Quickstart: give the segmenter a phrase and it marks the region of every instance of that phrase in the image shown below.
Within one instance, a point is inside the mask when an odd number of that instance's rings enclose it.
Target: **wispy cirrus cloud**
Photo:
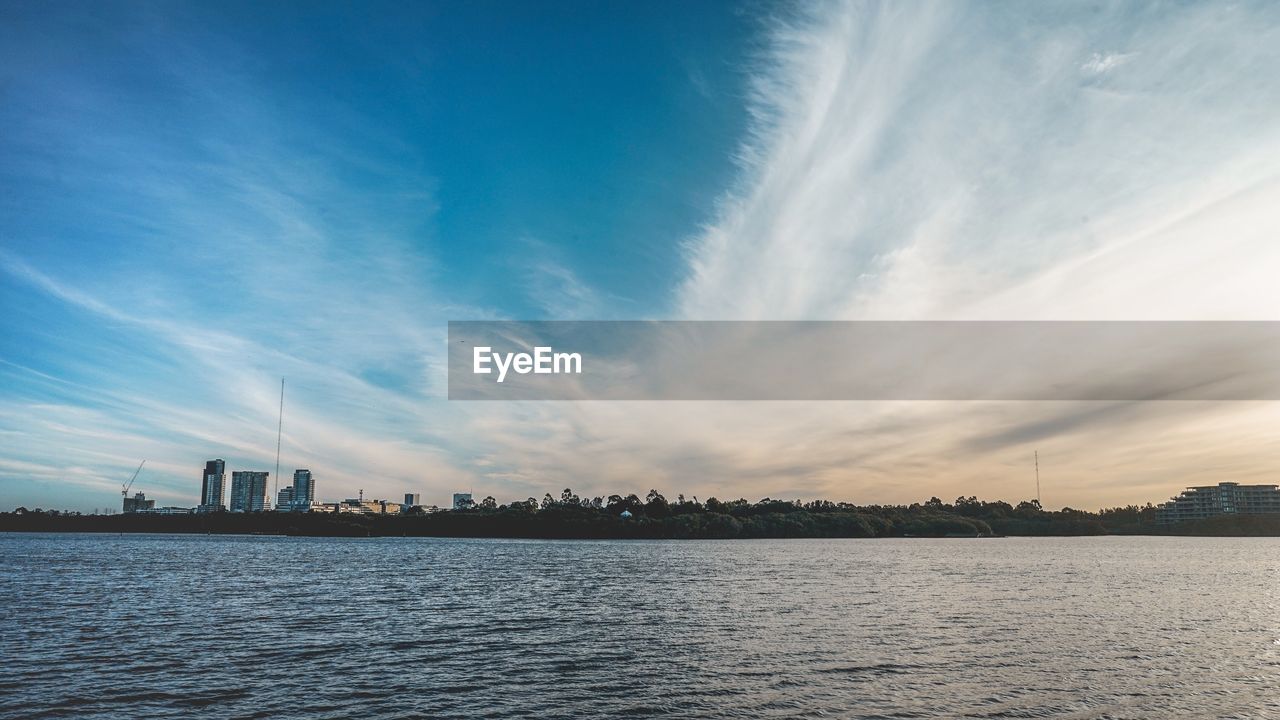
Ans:
[[[688,244],[690,269],[677,303],[685,317],[768,319],[1276,319],[1280,293],[1270,278],[1280,266],[1280,248],[1273,240],[1280,200],[1280,132],[1270,118],[1280,105],[1280,87],[1258,87],[1257,78],[1280,72],[1279,15],[1266,3],[1162,10],[1134,4],[1051,10],[1044,6],[815,2],[773,37],[772,49],[754,82],[755,129],[742,148],[742,185],[725,196],[718,219]],[[850,429],[850,442],[870,449],[901,488],[964,490],[965,483],[999,492],[1019,487],[1032,448],[1052,448],[1058,503],[1154,500],[1185,482],[1268,478],[1278,438],[1265,430],[1276,413],[1267,403],[1226,406],[1031,403],[1005,406],[940,404],[916,415],[911,431],[873,420],[889,411],[856,404],[832,426]],[[847,456],[826,466],[837,487],[870,487],[858,462]],[[777,434],[787,436],[813,409],[777,414]],[[1179,446],[1170,437],[1195,437]]]
[[[754,84],[755,130],[743,147],[743,184],[724,198],[718,220],[689,244],[690,273],[678,296],[681,313],[692,318],[1178,318],[1274,318],[1278,297],[1257,267],[1280,266],[1279,252],[1262,224],[1277,195],[1279,131],[1272,120],[1280,91],[1256,81],[1280,68],[1275,7],[1242,3],[1228,8],[1189,7],[1163,13],[1141,4],[1062,9],[933,2],[909,7],[885,3],[817,2],[779,31]]]
[[[808,4],[771,32],[769,48],[753,77],[752,130],[740,150],[741,177],[723,197],[717,218],[687,243],[688,273],[673,304],[678,316],[691,319],[1277,319],[1280,246],[1273,242],[1280,199],[1280,133],[1271,119],[1280,104],[1280,87],[1259,87],[1257,78],[1280,73],[1277,10],[1266,4],[1176,8],[1114,4],[1098,8],[824,2]],[[1272,481],[1276,410],[1270,403],[1146,403],[668,404],[611,406],[605,403],[544,410],[536,424],[557,432],[531,437],[524,422],[494,422],[484,429],[520,458],[525,472],[611,478],[617,484],[645,474],[657,485],[723,495],[821,495],[883,502],[972,493],[1013,498],[1029,497],[1031,452],[1046,460],[1046,501],[1079,506],[1157,500],[1188,482]]]

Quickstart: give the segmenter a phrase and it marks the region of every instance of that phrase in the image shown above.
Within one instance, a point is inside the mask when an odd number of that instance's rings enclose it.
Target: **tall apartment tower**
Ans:
[[[224,503],[225,465],[223,459],[215,459],[206,462],[202,480],[201,498],[198,509],[202,512],[214,512],[226,509]]]
[[[309,469],[296,469],[293,478],[293,504],[295,508],[304,510],[309,508],[315,498],[315,489],[312,474]]]
[[[261,471],[233,471],[230,495],[230,512],[261,512],[269,509],[268,488],[268,482],[269,472]]]

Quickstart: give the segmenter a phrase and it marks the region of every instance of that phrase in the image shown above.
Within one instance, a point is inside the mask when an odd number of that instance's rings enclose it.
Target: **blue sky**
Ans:
[[[1063,505],[1158,500],[1188,481],[1273,479],[1280,448],[1272,405],[1222,408],[997,406],[672,404],[463,406],[443,400],[443,340],[446,320],[500,318],[1276,319],[1280,87],[1280,13],[1266,2],[1213,6],[939,3],[507,3],[349,5],[216,3],[0,3],[0,506],[116,507],[120,480],[148,458],[139,486],[164,503],[193,505],[203,460],[222,456],[233,469],[273,469],[278,378],[289,378],[282,469],[312,467],[321,498],[420,492],[436,503],[460,487],[510,500],[571,486],[587,495],[624,491],[903,502],[938,495],[1025,496],[1026,458],[1039,448]]]
[[[250,4],[100,6],[11,7],[6,11],[5,224],[9,250],[76,283],[105,270],[126,272],[143,254],[165,278],[183,276],[183,285],[235,281],[204,270],[218,258],[217,234],[281,232],[280,220],[234,192],[237,183],[262,182],[343,232],[353,255],[363,255],[360,233],[387,231],[438,263],[457,302],[523,315],[546,314],[526,282],[493,282],[546,255],[610,288],[619,304],[643,314],[665,305],[677,273],[678,240],[706,219],[731,170],[731,155],[744,127],[744,73],[754,21],[734,6],[709,3],[655,6],[583,2],[541,7],[519,3],[409,4],[362,9]],[[183,222],[204,224],[198,241],[211,246],[208,255],[193,252],[170,233]],[[82,262],[66,262],[68,249]]]
[[[0,387],[9,402],[64,403],[131,424],[146,420],[118,417],[135,394],[225,413],[224,388],[191,382],[191,351],[165,331],[228,353],[236,343],[253,342],[251,365],[278,376],[267,353],[302,356],[394,392],[421,390],[426,369],[418,342],[430,342],[447,316],[558,317],[576,313],[625,316],[662,315],[679,280],[680,242],[709,218],[744,126],[745,69],[757,20],[735,5],[708,3],[656,5],[582,2],[542,6],[524,3],[386,4],[374,7],[240,4],[8,5],[4,6],[0,229],[8,272],[1,276]],[[3,473],[4,500],[76,505],[81,488],[60,486],[59,457],[31,457],[50,473],[29,501],[22,471]],[[382,333],[366,311],[394,306],[384,320],[420,326]],[[187,464],[230,450],[192,442]],[[6,456],[26,456],[21,436],[7,435]],[[123,406],[99,395],[111,391],[132,396]],[[80,470],[99,474],[91,455]]]

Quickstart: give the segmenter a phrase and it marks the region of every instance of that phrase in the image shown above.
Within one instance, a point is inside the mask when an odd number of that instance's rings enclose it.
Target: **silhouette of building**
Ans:
[[[235,512],[260,512],[268,509],[268,478],[270,473],[265,471],[234,471],[232,475],[232,480],[230,494],[230,511]]]
[[[225,466],[223,459],[207,460],[202,478],[201,499],[197,510],[201,512],[211,512],[225,510],[224,498]]]
[[[148,510],[138,511],[150,514],[163,515],[185,515],[195,512],[194,508],[170,506],[154,508]]]
[[[1180,494],[1157,508],[1157,523],[1172,523],[1232,514],[1265,514],[1280,513],[1280,489],[1275,485],[1242,485],[1232,482],[1224,482],[1214,486],[1197,486],[1188,488]]]
[[[453,509],[458,510],[470,508],[474,506],[474,502],[471,493],[453,493]]]
[[[154,508],[155,500],[146,500],[144,492],[137,492],[133,498],[123,497],[123,507],[122,512],[127,513],[133,513],[150,511]]]

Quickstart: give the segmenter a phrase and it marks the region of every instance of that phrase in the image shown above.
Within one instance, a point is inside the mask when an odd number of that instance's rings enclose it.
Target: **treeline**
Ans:
[[[1108,509],[1095,513],[1068,508],[1046,512],[1034,499],[1013,505],[1002,501],[986,502],[967,496],[947,504],[937,498],[905,506],[878,505],[864,506],[820,500],[801,502],[766,498],[757,502],[686,499],[682,494],[672,502],[654,489],[643,500],[636,495],[581,498],[566,488],[560,495],[501,504],[491,497],[465,509],[427,513],[417,509],[406,514],[370,515],[351,513],[223,513],[180,515],[139,514],[91,515],[20,508],[11,513],[0,513],[0,531],[111,532],[274,534],[317,536],[422,536],[538,538],[669,538],[674,539],[940,537],[1086,535],[1170,532],[1169,528],[1156,525],[1153,505]],[[1280,530],[1264,521],[1245,532],[1233,532],[1229,523],[1220,523],[1201,533],[1189,525],[1175,527],[1187,534],[1269,534]]]

